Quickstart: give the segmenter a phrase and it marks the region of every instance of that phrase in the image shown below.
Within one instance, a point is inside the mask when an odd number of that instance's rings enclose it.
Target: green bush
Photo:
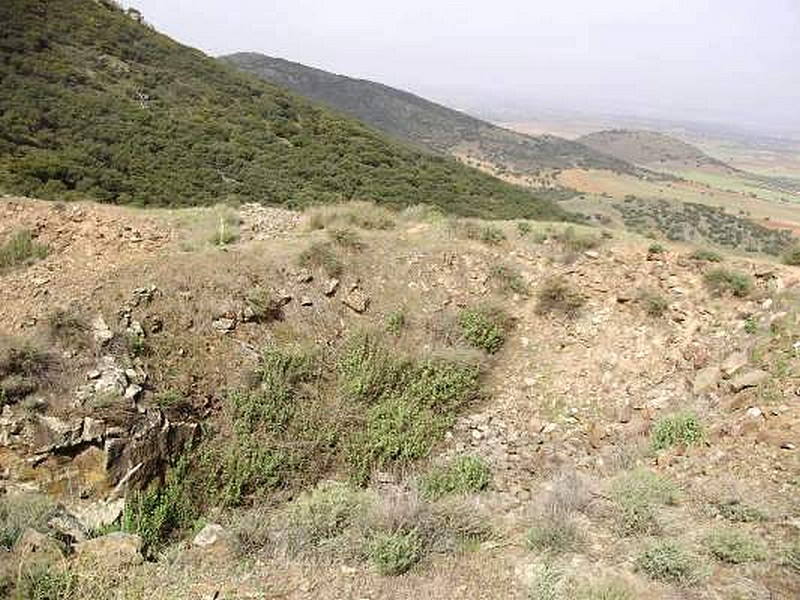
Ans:
[[[490,354],[496,353],[506,341],[507,318],[499,310],[487,308],[463,309],[459,316],[459,324],[466,340],[472,346],[483,350]]]
[[[596,248],[601,244],[601,240],[598,236],[590,234],[580,234],[571,226],[566,228],[563,232],[554,236],[555,240],[560,243],[565,250],[570,253],[579,253]]]
[[[506,293],[515,293],[524,296],[528,295],[529,291],[528,284],[522,276],[519,271],[511,267],[504,265],[494,265],[490,270],[490,280],[496,284],[500,290]]]
[[[398,310],[387,315],[385,325],[386,331],[391,335],[398,337],[400,336],[406,324],[405,312]]]
[[[416,531],[407,532],[379,533],[370,541],[368,548],[368,554],[371,560],[381,575],[394,576],[402,574],[411,569],[422,557],[423,545]]]
[[[795,266],[800,266],[800,245],[796,245],[785,252],[782,258],[783,262],[788,265]]]
[[[527,546],[531,549],[539,551],[545,551],[557,554],[578,550],[582,541],[575,523],[567,515],[550,515],[549,519],[530,529],[527,534],[526,539]]]
[[[707,272],[705,276],[705,280],[708,287],[715,293],[720,294],[729,293],[736,297],[745,297],[750,293],[753,287],[753,282],[750,276],[741,272],[727,269],[719,267]]]
[[[766,516],[758,509],[749,505],[736,500],[732,500],[717,505],[718,514],[727,520],[733,522],[747,523],[748,522],[757,522],[766,520]]]
[[[663,254],[667,252],[667,248],[662,244],[657,242],[651,244],[648,248],[648,255],[658,255]]]
[[[527,221],[518,221],[516,224],[518,232],[520,236],[526,236],[530,234],[533,229],[531,223]]]
[[[559,589],[560,590],[563,578],[563,573],[547,561],[542,566],[541,570],[537,573],[532,582],[529,596],[530,600],[558,600],[560,597]]]
[[[372,333],[363,332],[350,336],[342,347],[337,363],[337,373],[340,392],[348,401],[366,404],[373,404],[393,389],[404,367],[401,363],[393,360],[379,337]]]
[[[684,585],[691,585],[697,583],[702,575],[698,559],[673,540],[665,540],[652,543],[650,547],[636,559],[636,566],[653,579]]]
[[[687,446],[693,446],[699,444],[704,438],[704,429],[694,414],[677,414],[660,419],[654,426],[650,439],[653,450],[662,450],[680,444]]]
[[[24,568],[20,570],[16,588],[12,600],[78,600],[77,577],[73,572],[67,569],[60,569],[55,567],[37,566],[33,568]]]
[[[586,302],[586,298],[565,280],[559,277],[555,277],[548,280],[541,285],[537,294],[537,310],[538,314],[560,313],[572,318],[578,315],[580,309]]]
[[[737,530],[720,528],[715,530],[705,537],[704,542],[707,549],[714,557],[723,562],[731,564],[738,564],[763,561],[767,559],[767,552],[763,545],[756,541],[746,534]]]
[[[724,257],[719,253],[715,251],[707,249],[697,249],[689,255],[690,259],[703,262],[709,262],[718,263],[724,261]]]
[[[215,230],[210,240],[213,245],[223,247],[234,243],[238,241],[240,236],[239,225],[240,227],[240,218],[233,210],[225,210],[218,216]]]
[[[269,322],[282,319],[283,315],[281,303],[273,297],[271,293],[266,289],[260,287],[256,287],[248,291],[245,298],[245,302],[252,315],[252,319],[256,322]]]
[[[298,256],[298,262],[300,266],[312,269],[322,269],[329,277],[339,277],[344,270],[344,266],[330,243],[320,242],[314,242]]]
[[[491,480],[491,472],[487,464],[481,458],[474,456],[462,456],[445,465],[433,468],[422,477],[420,484],[421,493],[424,497],[436,499],[449,494],[466,494],[479,492],[487,488]]]
[[[614,503],[616,526],[618,532],[624,536],[651,533],[659,532],[658,513],[658,507],[673,504],[678,500],[678,490],[671,482],[650,471],[643,469],[638,469],[616,479],[613,483],[611,489],[611,497]]]
[[[670,304],[669,300],[658,292],[648,291],[642,294],[641,300],[648,315],[655,318],[660,318],[669,310]]]
[[[46,246],[37,242],[30,230],[23,230],[13,233],[7,241],[0,246],[0,271],[14,267],[29,264],[45,257],[49,254],[49,248]]]

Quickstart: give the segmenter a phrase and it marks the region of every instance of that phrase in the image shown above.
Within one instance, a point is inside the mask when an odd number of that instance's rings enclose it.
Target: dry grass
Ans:
[[[368,230],[388,230],[394,228],[396,223],[396,217],[395,213],[386,208],[370,202],[354,201],[332,206],[318,206],[310,208],[305,211],[306,228],[311,231],[323,229],[346,227],[350,226]]]

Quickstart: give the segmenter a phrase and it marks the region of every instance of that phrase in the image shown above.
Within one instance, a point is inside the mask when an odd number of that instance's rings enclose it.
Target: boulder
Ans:
[[[68,512],[76,518],[83,526],[87,531],[96,531],[115,522],[121,517],[125,504],[125,500],[121,498],[117,500],[89,502],[80,502],[68,506]]]
[[[213,329],[220,333],[229,333],[235,330],[236,324],[235,319],[226,317],[221,317],[212,322]]]
[[[340,282],[337,278],[332,278],[325,283],[324,290],[324,294],[329,297],[335,295],[337,291],[340,284]]]
[[[37,415],[34,423],[31,448],[34,453],[42,453],[56,449],[70,447],[81,443],[83,431],[83,419],[71,421],[66,421],[53,416]]]
[[[727,378],[732,376],[747,365],[749,361],[748,356],[746,352],[737,352],[730,355],[722,362],[721,367],[722,372],[723,372]]]
[[[57,541],[38,531],[28,528],[22,534],[14,546],[14,554],[21,565],[32,566],[39,566],[59,564],[64,560],[64,553],[61,545]]]
[[[102,564],[109,567],[116,567],[139,564],[144,560],[141,553],[142,541],[138,535],[119,532],[115,532],[79,543],[74,546],[76,556],[81,560]]]
[[[715,365],[710,367],[707,367],[697,372],[694,378],[693,385],[693,392],[696,394],[701,394],[711,389],[716,387],[721,377],[721,369]]]
[[[192,543],[195,547],[201,548],[208,553],[226,556],[232,549],[232,536],[221,525],[210,523],[203,528],[193,539]]]
[[[769,379],[770,375],[765,371],[759,369],[755,369],[746,372],[732,379],[730,383],[731,387],[734,391],[738,392],[747,388],[755,387]]]
[[[371,299],[358,288],[353,288],[342,301],[343,304],[355,312],[360,314],[366,312]]]
[[[110,328],[105,321],[102,315],[98,315],[92,323],[92,331],[95,342],[101,346],[107,343],[113,339],[114,335],[113,331]]]

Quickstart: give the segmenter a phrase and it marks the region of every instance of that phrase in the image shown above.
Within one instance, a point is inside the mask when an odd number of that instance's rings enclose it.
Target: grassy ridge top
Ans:
[[[468,150],[497,165],[505,166],[524,173],[534,173],[542,169],[578,167],[608,169],[624,172],[633,172],[633,167],[623,161],[581,144],[553,136],[529,136],[510,131],[406,92],[373,82],[346,77],[296,63],[255,53],[240,53],[222,57],[224,61],[273,83],[286,87],[314,101],[320,102],[361,120],[399,139],[440,152]]]
[[[0,188],[28,195],[55,198],[84,197],[109,202],[175,206],[213,203],[228,199],[296,205],[353,198],[373,199],[396,207],[426,201],[458,214],[498,218],[519,217],[558,219],[567,215],[554,204],[445,158],[430,155],[389,140],[365,126],[315,106],[282,89],[240,73],[194,49],[179,44],[128,15],[112,3],[87,0],[7,0],[0,5],[3,34],[0,40]]]

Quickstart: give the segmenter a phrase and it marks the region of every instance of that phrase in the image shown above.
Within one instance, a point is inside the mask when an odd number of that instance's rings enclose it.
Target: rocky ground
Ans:
[[[251,206],[236,210],[144,211],[80,203],[64,205],[10,198],[0,203],[0,240],[23,228],[51,250],[45,258],[0,272],[0,326],[5,352],[31,343],[42,358],[41,372],[0,366],[5,395],[0,430],[5,515],[36,510],[12,502],[39,493],[59,501],[44,524],[18,532],[1,557],[9,582],[38,560],[74,572],[82,591],[99,597],[202,598],[796,598],[800,593],[799,548],[800,507],[800,271],[760,260],[726,259],[724,268],[746,274],[753,287],[740,297],[710,290],[706,274],[719,266],[690,258],[691,249],[584,229],[568,234],[565,225],[463,224],[419,210],[388,216],[363,204],[303,214]],[[252,510],[213,513],[150,560],[144,560],[138,535],[114,531],[130,491],[158,477],[177,455],[202,437],[202,424],[220,412],[226,394],[252,370],[263,346],[303,340],[322,349],[335,348],[352,330],[382,328],[396,314],[404,315],[395,348],[400,352],[481,354],[483,397],[463,411],[426,462],[373,475],[367,490],[379,503],[414,496],[420,478],[430,466],[467,454],[482,458],[492,474],[488,488],[458,499],[492,531],[465,549],[431,552],[400,577],[382,575],[360,555],[301,556],[242,545],[243,520]],[[670,481],[680,494],[660,507],[647,506],[659,527],[620,534],[620,496],[613,486],[643,469]],[[505,344],[494,354],[477,353],[452,337],[452,324],[464,308],[489,304],[502,308],[509,324]],[[676,577],[644,567],[640,557],[662,540],[676,540],[691,552],[695,577]],[[745,534],[764,549],[760,557],[726,562],[707,539],[719,527]],[[563,548],[529,542],[532,527],[564,521],[582,542]],[[340,273],[297,263],[311,243],[335,241]],[[575,311],[542,311],[542,291],[555,280],[582,298]],[[655,441],[673,416],[691,415],[703,432],[695,439],[678,437],[661,447]],[[265,520],[281,519],[283,501],[264,508]],[[752,518],[730,518],[730,506],[747,507]],[[269,306],[253,301],[259,290],[269,290]],[[264,310],[281,312],[278,320],[260,318]],[[547,512],[556,504],[568,517]]]

